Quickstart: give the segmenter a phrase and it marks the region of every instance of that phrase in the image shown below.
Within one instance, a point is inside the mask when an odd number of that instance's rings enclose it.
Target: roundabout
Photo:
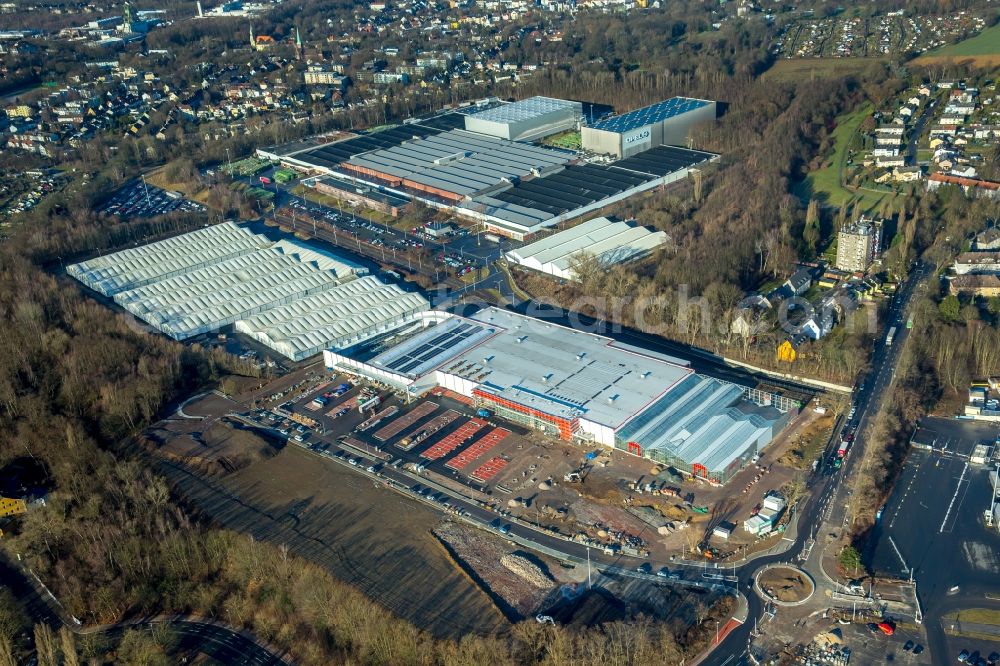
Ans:
[[[816,587],[815,582],[810,575],[801,569],[788,564],[776,563],[765,566],[754,574],[754,589],[763,598],[779,606],[798,606],[809,600],[814,594]]]

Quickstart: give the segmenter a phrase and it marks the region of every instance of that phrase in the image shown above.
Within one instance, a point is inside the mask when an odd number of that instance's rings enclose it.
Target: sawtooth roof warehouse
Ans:
[[[685,361],[627,345],[608,338],[491,307],[467,318],[442,312],[426,313],[425,323],[434,324],[388,349],[380,347],[370,352],[363,346],[324,352],[325,365],[332,371],[345,371],[393,386],[416,398],[438,385],[473,399],[477,405],[493,410],[499,417],[537,429],[565,440],[604,445],[669,464],[680,470],[723,484],[772,440],[798,408],[772,395],[696,374]]]
[[[520,240],[540,230],[573,219],[649,190],[683,179],[695,166],[718,159],[717,155],[678,146],[687,142],[692,126],[715,119],[716,102],[686,98],[675,98],[585,126],[581,103],[542,97],[534,97],[508,104],[491,103],[409,121],[403,125],[317,146],[257,150],[259,155],[318,177],[329,176],[346,179],[398,196],[420,200],[433,207],[449,210],[464,218],[481,222],[488,231]],[[583,153],[531,143],[559,132],[581,130]]]

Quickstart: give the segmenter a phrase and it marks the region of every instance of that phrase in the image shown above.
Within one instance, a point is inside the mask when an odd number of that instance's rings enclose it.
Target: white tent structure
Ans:
[[[89,287],[113,299],[128,312],[178,341],[230,326],[293,360],[300,360],[332,346],[350,346],[406,324],[430,307],[425,298],[367,275],[368,269],[347,259],[292,239],[272,240],[229,222],[140,247],[130,249],[69,266],[68,273]]]
[[[429,308],[429,302],[418,294],[406,292],[396,285],[388,285],[371,276],[367,276],[337,286],[329,290],[305,297],[237,322],[234,328],[294,361],[301,360],[329,348],[341,348],[350,346],[397,328]]]
[[[105,296],[111,296],[122,291],[144,286],[150,283],[196,270],[228,259],[253,253],[272,244],[269,240],[231,222],[225,222],[147,245],[102,256],[67,267],[67,273],[89,287]]]
[[[605,267],[638,259],[667,242],[667,233],[625,223],[612,221],[605,217],[598,217],[520,248],[506,252],[505,256],[510,262],[567,280],[575,279],[572,269],[574,257],[583,253],[592,255]]]
[[[353,276],[352,264],[341,262],[331,255],[324,255],[292,241],[282,240],[270,247],[251,254],[236,257],[189,272],[115,294],[114,300],[133,315],[149,323],[163,333],[179,340],[216,330],[239,320],[314,293],[332,289],[345,278]]]

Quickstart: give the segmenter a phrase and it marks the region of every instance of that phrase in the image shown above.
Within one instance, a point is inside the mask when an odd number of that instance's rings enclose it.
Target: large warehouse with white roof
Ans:
[[[508,104],[501,105],[467,115],[465,119],[465,129],[475,132],[509,140],[522,141],[534,140],[560,132],[575,129],[580,124],[583,114],[583,105],[579,102],[536,96]]]
[[[151,244],[103,256],[67,267],[68,274],[122,306],[125,310],[174,339],[183,340],[231,326],[290,359],[301,360],[331,346],[359,342],[410,322],[430,306],[426,299],[366,275],[369,269],[348,259],[291,239],[272,240],[229,221]]]
[[[642,226],[609,220],[605,217],[598,217],[540,240],[505,253],[507,261],[566,280],[575,280],[574,261],[582,255],[591,255],[604,267],[636,260],[647,255],[667,242],[667,234],[662,231],[654,231]]]
[[[122,291],[139,287],[231,258],[255,252],[272,244],[269,240],[234,224],[226,223],[205,228],[148,245],[124,250],[69,266],[66,273],[105,296],[111,296]]]
[[[627,345],[608,338],[491,307],[466,318],[433,311],[423,314],[427,328],[393,347],[368,355],[362,348],[325,350],[324,361],[329,370],[352,372],[393,386],[415,397],[439,386],[472,398],[477,405],[490,409],[500,417],[538,429],[563,440],[599,444],[668,463],[682,471],[724,484],[786,424],[790,413],[777,410],[774,396],[697,374],[682,360]]]
[[[365,276],[236,322],[235,330],[244,334],[296,361],[315,355],[330,347],[347,347],[393,329],[429,308],[427,300],[419,294],[405,292],[399,286],[386,284],[371,276]]]

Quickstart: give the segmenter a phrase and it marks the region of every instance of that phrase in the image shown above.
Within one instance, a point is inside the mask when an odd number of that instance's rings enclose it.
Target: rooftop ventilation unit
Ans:
[[[608,404],[612,404],[618,399],[619,395],[620,394],[614,394],[616,395],[609,396],[607,399]]]
[[[586,355],[586,352],[581,352],[576,355],[576,358],[578,361],[583,359]]]
[[[642,373],[641,374],[641,378],[644,379],[648,377],[648,376],[652,374],[651,371],[646,371]]]
[[[553,373],[548,373],[542,376],[542,382],[547,382],[553,375]]]
[[[456,162],[472,155],[473,153],[466,151],[462,151],[456,153],[444,156],[433,160],[433,164],[438,166]]]

